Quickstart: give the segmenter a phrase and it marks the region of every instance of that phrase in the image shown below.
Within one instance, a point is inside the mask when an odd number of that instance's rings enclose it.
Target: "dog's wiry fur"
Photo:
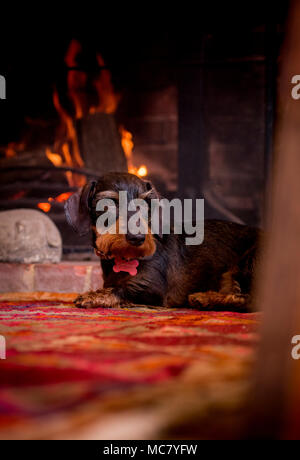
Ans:
[[[135,198],[151,199],[159,197],[151,183],[128,173],[110,173],[97,182],[87,184],[79,197],[73,195],[66,204],[66,211],[69,222],[79,231],[83,227],[93,229],[93,245],[101,260],[104,279],[104,289],[79,295],[75,302],[77,306],[89,308],[98,307],[116,307],[128,304],[140,304],[164,306],[184,306],[189,305],[205,308],[246,311],[249,307],[251,286],[255,264],[259,230],[229,222],[210,220],[205,221],[204,243],[197,246],[186,246],[185,241],[186,234],[153,235],[149,232],[145,237],[145,241],[139,246],[133,246],[123,234],[111,234],[101,235],[97,233],[96,226],[97,215],[96,206],[99,197],[111,197],[120,191],[127,191],[129,201]],[[135,258],[139,260],[137,275],[133,276],[125,272],[114,273],[113,268],[115,257]]]

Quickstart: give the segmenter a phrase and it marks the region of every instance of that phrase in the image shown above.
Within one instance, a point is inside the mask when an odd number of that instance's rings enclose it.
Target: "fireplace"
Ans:
[[[112,170],[129,171],[151,180],[166,198],[205,198],[205,217],[225,219],[247,224],[262,226],[264,219],[265,187],[270,169],[276,86],[275,73],[284,15],[274,15],[268,23],[258,9],[247,24],[219,24],[215,20],[204,22],[180,35],[175,27],[165,28],[161,23],[153,36],[148,26],[136,25],[136,31],[124,30],[115,41],[107,29],[85,35],[64,33],[44,38],[40,47],[27,35],[5,62],[3,72],[7,81],[7,99],[1,106],[1,116],[7,129],[0,132],[0,209],[35,208],[48,215],[62,232],[64,258],[87,259],[93,257],[88,237],[79,238],[67,225],[63,211],[64,201],[86,182]],[[29,69],[23,76],[26,94],[20,92],[19,69]]]
[[[117,71],[106,64],[100,52],[96,50],[92,53],[87,45],[79,40],[72,38],[66,44],[65,49],[60,48],[61,58],[59,65],[59,75],[47,82],[32,103],[39,113],[33,115],[25,111],[22,115],[23,119],[19,126],[15,122],[15,128],[9,137],[1,139],[0,160],[1,194],[0,209],[35,208],[46,214],[55,222],[62,234],[64,259],[88,259],[93,257],[88,237],[79,237],[70,231],[64,215],[64,202],[73,193],[91,179],[95,179],[110,171],[127,171],[153,180],[165,196],[175,194],[177,187],[177,89],[172,81],[143,90],[134,97],[134,88],[130,88],[127,93],[119,89],[112,76]],[[39,98],[43,99],[44,103],[40,104]]]

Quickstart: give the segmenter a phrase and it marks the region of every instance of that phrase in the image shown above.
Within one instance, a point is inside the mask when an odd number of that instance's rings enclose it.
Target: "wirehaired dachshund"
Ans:
[[[217,310],[248,311],[251,303],[251,290],[259,237],[259,231],[255,228],[218,220],[206,220],[204,226],[204,241],[198,245],[185,245],[185,234],[171,234],[152,233],[149,224],[149,231],[137,234],[116,232],[116,234],[98,232],[96,222],[102,212],[96,209],[99,199],[112,199],[115,204],[117,212],[116,217],[118,225],[118,197],[120,191],[127,192],[128,200],[139,198],[146,200],[161,199],[151,182],[128,173],[109,173],[97,181],[88,182],[79,192],[72,195],[65,204],[66,217],[74,230],[83,235],[91,231],[95,252],[100,258],[103,271],[104,283],[103,289],[88,292],[78,296],[75,302],[76,306],[84,308],[107,307],[113,308],[129,305],[146,305],[176,307],[189,305],[197,308]]]

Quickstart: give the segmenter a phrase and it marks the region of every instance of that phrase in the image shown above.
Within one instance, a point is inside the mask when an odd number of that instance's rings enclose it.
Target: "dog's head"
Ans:
[[[119,215],[119,192],[126,192],[128,203],[135,199],[142,199],[148,203],[150,208],[150,200],[160,198],[150,181],[143,180],[133,174],[125,173],[109,173],[97,181],[92,181],[88,183],[79,191],[71,196],[65,204],[65,209],[67,220],[74,230],[81,235],[87,234],[91,229],[93,232],[93,243],[97,254],[102,258],[106,259],[118,257],[124,259],[137,259],[151,256],[155,253],[156,247],[156,239],[160,235],[153,235],[150,228],[151,224],[150,218],[141,225],[141,231],[133,234],[128,229],[126,234],[119,232],[121,224],[121,218]],[[107,199],[114,201],[116,212],[116,231],[113,233],[99,233],[97,230],[97,220],[104,211],[96,211],[98,201]],[[130,218],[130,213],[127,213],[127,217]]]

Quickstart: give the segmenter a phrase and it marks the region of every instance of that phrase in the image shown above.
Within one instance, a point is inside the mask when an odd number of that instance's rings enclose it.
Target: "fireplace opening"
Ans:
[[[64,211],[64,202],[80,187],[84,186],[88,180],[98,178],[110,171],[127,171],[142,177],[148,177],[147,152],[141,153],[135,159],[133,135],[118,118],[116,113],[122,96],[114,87],[110,71],[99,52],[90,57],[86,48],[77,39],[71,39],[64,56],[65,78],[53,82],[52,103],[56,116],[50,119],[25,117],[25,127],[18,140],[2,145],[0,162],[1,192],[0,208],[4,210],[20,208],[36,208],[49,215],[56,224],[62,233],[64,254],[65,258],[91,258],[92,254],[88,238],[79,238],[75,235],[71,236],[65,220]],[[164,175],[158,170],[158,175]]]
[[[69,229],[63,210],[65,200],[89,180],[96,179],[108,171],[128,171],[151,180],[165,198],[205,198],[205,218],[218,218],[263,227],[266,184],[270,169],[275,110],[276,68],[283,32],[284,16],[281,11],[268,22],[258,9],[246,24],[232,23],[230,28],[215,21],[204,21],[181,36],[177,28],[158,26],[156,34],[151,33],[150,26],[137,26],[137,32],[125,30],[116,41],[107,30],[93,32],[89,35],[65,32],[51,37],[42,37],[41,43],[26,35],[23,43],[8,44],[15,52],[7,56],[0,73],[6,76],[7,98],[0,114],[4,128],[0,133],[0,210],[31,208],[40,210],[53,220],[62,234],[64,259],[89,259],[94,257],[88,237],[79,237]],[[29,70],[22,74],[27,91],[21,93],[18,77],[24,68]]]

